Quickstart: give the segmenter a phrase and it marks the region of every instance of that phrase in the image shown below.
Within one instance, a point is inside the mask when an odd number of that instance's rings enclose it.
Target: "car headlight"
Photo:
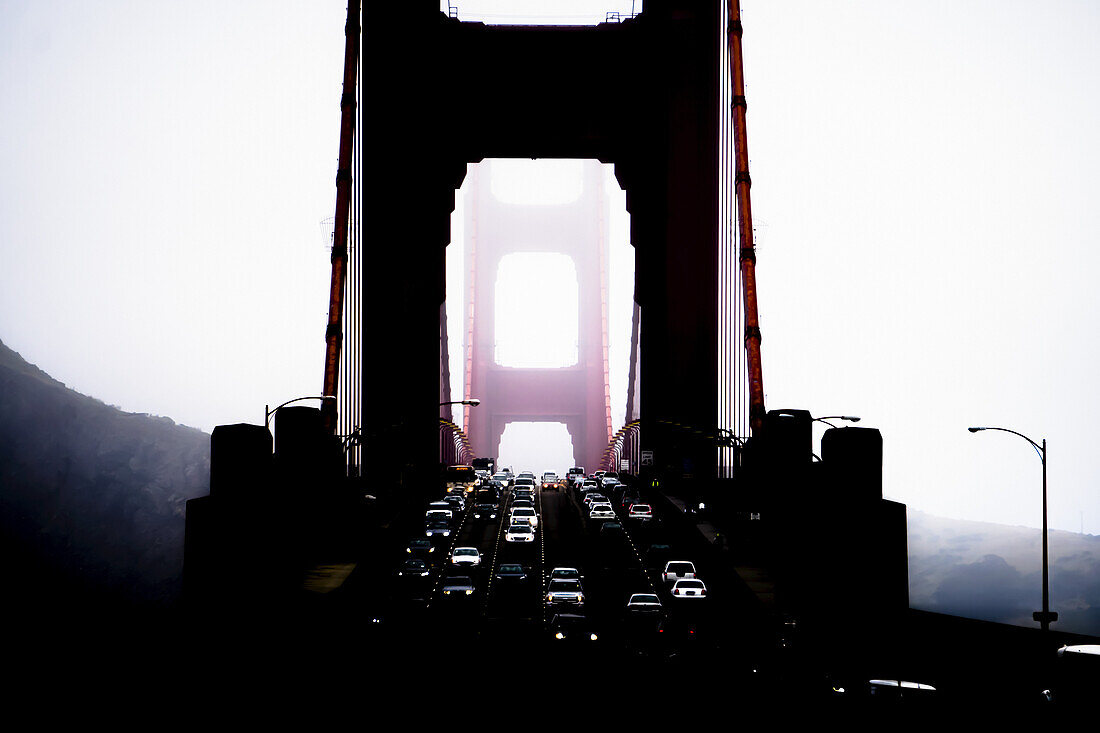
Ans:
[[[469,589],[465,591],[466,595],[472,595],[474,591],[471,589]]]
[[[590,636],[590,640],[595,641],[598,639],[597,634],[593,633],[591,633]]]
[[[452,592],[449,590],[445,590],[442,592],[446,595],[448,595]]]
[[[425,577],[429,575],[429,571],[425,571],[421,573],[421,577]]]
[[[560,631],[555,634],[555,638],[560,640],[565,638],[563,633]]]

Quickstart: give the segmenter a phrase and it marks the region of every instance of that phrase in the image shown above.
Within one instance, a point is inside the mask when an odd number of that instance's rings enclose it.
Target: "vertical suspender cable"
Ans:
[[[359,23],[359,0],[349,0],[345,34],[346,38],[342,101],[338,167],[336,179],[337,193],[334,232],[328,325],[326,329],[326,353],[322,396],[335,396],[338,382],[347,260],[347,249],[351,192],[351,163],[355,116],[355,96],[360,32]],[[336,400],[322,400],[322,420],[326,432],[333,433],[336,428]]]
[[[761,342],[755,272],[756,259],[751,214],[749,159],[747,150],[746,109],[742,47],[742,29],[739,0],[727,0],[729,28],[727,32],[733,92],[733,109],[736,167],[735,181],[740,239],[740,265],[744,300],[745,340],[749,394],[749,420],[751,429],[755,434],[762,426],[765,413],[760,346]]]

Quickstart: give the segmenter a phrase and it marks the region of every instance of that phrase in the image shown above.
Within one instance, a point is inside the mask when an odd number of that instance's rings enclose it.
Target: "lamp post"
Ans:
[[[996,427],[969,427],[968,431],[972,433],[987,430],[993,430],[1011,433],[1025,439],[1036,451],[1041,459],[1042,471],[1042,612],[1033,612],[1033,619],[1040,623],[1041,628],[1044,632],[1049,630],[1049,624],[1058,620],[1058,614],[1049,610],[1048,548],[1047,488],[1046,453],[1046,439],[1044,438],[1041,446],[1031,439],[1020,433],[1006,428]]]
[[[443,402],[439,403],[439,406],[442,406],[456,404],[467,405],[476,407],[480,404],[480,400],[476,398],[471,398],[466,400]]]
[[[470,398],[463,400],[442,402],[438,404],[441,407],[451,405],[467,405],[473,407],[475,407],[479,405],[481,401],[477,398]],[[462,444],[457,434],[454,435],[456,454],[461,456],[461,449],[458,447]],[[451,418],[449,411],[447,419],[450,420]]]
[[[337,398],[333,395],[324,395],[322,396],[310,396],[295,398],[281,404],[273,409],[269,409],[269,405],[265,405],[265,427],[269,424],[271,418],[277,411],[286,406],[296,402],[316,399],[321,400],[323,406],[325,400],[335,401]]]
[[[834,428],[836,426],[828,422],[828,420],[843,420],[851,422],[859,422],[861,418],[854,416],[836,415],[838,416],[829,416],[813,418],[812,422],[822,422]]]

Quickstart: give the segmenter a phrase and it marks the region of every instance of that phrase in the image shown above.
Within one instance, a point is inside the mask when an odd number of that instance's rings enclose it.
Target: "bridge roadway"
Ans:
[[[377,663],[394,675],[387,680],[396,694],[402,691],[401,679],[415,689],[418,680],[435,679],[438,665],[444,663],[456,681],[466,677],[476,689],[484,680],[503,680],[537,669],[540,680],[548,676],[569,681],[571,691],[599,679],[600,690],[619,689],[647,696],[665,689],[691,694],[694,700],[705,689],[732,691],[751,687],[756,661],[741,618],[738,606],[746,601],[742,591],[691,549],[691,543],[666,516],[647,521],[623,520],[623,509],[615,507],[625,533],[620,536],[601,536],[598,521],[591,521],[573,490],[537,491],[539,522],[535,543],[506,543],[504,531],[512,496],[506,489],[496,520],[474,520],[471,502],[449,538],[438,538],[428,578],[411,580],[393,574],[408,556],[403,545],[382,563],[388,571],[379,595],[376,643],[371,647]],[[692,560],[707,586],[706,599],[674,599],[660,577],[665,560]],[[550,607],[543,601],[552,568],[573,566],[583,573],[584,607]],[[655,623],[636,623],[624,610],[630,594],[656,592],[669,615],[662,632]],[[549,622],[556,612],[585,614],[598,640],[560,641],[549,631]],[[441,596],[442,580],[448,575],[472,575],[478,588],[472,596],[455,598]],[[452,550],[463,545],[477,547],[483,560],[477,569],[453,569],[449,563]],[[512,586],[496,581],[495,571],[504,563],[519,563],[528,570],[528,583]],[[669,545],[668,554],[655,557],[648,550],[653,545]]]

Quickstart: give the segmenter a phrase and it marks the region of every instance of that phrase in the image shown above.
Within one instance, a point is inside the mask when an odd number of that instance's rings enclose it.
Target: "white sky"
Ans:
[[[1089,276],[1098,269],[1100,137],[1100,5],[1090,1],[743,0],[749,130],[767,406],[858,415],[885,434],[886,495],[935,514],[1030,526],[1040,523],[1039,462],[1023,440],[1003,433],[967,434],[966,425],[999,425],[1048,441],[1051,526],[1100,534],[1100,464],[1094,460],[1100,393],[1094,374],[1100,340],[1100,308]],[[218,423],[259,420],[264,406],[320,390],[329,268],[327,238],[318,223],[333,216],[345,2],[0,1],[0,339],[68,385],[130,411],[157,413],[208,430]],[[533,12],[573,13],[570,6],[540,2]],[[597,17],[630,4],[602,2]],[[465,18],[476,3],[458,3]]]

